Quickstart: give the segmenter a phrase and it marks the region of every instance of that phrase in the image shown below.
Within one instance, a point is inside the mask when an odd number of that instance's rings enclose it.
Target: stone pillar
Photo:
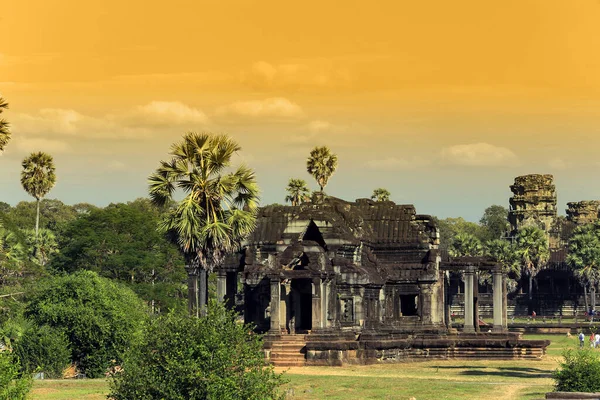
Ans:
[[[475,332],[474,319],[474,307],[473,300],[474,290],[473,286],[474,276],[474,271],[473,267],[467,267],[464,274],[465,278],[464,303],[464,319],[465,319],[463,331],[467,333],[471,333]]]
[[[499,332],[503,331],[503,289],[502,291],[503,283],[502,285],[503,279],[502,272],[498,270],[499,271],[493,271],[493,329],[495,332]]]
[[[321,298],[322,294],[321,279],[319,278],[314,278],[312,284],[312,330],[316,330],[322,328],[321,323],[322,323],[321,312]]]
[[[276,279],[271,279],[270,284],[271,293],[270,298],[271,317],[270,326],[270,333],[279,335],[281,334],[280,321],[280,282],[279,278],[274,278]]]
[[[290,303],[291,293],[291,280],[287,280],[282,286],[282,290],[280,304],[280,314],[281,318],[280,325],[283,332],[288,332],[289,328],[291,333],[294,328],[290,328],[289,325],[291,317],[291,307]]]
[[[225,300],[227,292],[227,276],[225,271],[220,270],[216,272],[217,276],[216,293],[217,301],[223,303]]]

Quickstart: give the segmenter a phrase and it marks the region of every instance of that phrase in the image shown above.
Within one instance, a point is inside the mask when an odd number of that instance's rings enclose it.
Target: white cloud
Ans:
[[[209,120],[205,113],[180,102],[153,101],[145,105],[136,107],[133,111],[124,116],[125,121],[130,125],[145,126],[165,126],[189,124],[206,124]]]
[[[306,60],[306,63],[294,63],[274,64],[264,61],[259,61],[254,63],[249,70],[241,72],[241,82],[251,86],[258,87],[266,87],[274,88],[281,87],[298,87],[302,88],[315,87],[346,86],[350,81],[350,75],[347,69],[334,66],[330,61],[321,59],[315,59],[311,60]]]
[[[307,126],[309,131],[315,133],[320,133],[320,132],[332,130],[334,127],[334,125],[326,121],[318,120],[314,120],[316,121],[311,121]]]
[[[507,148],[495,146],[487,143],[477,143],[473,144],[457,145],[444,148],[441,152],[442,161],[448,164],[466,166],[508,166],[513,165],[518,162],[518,158],[513,151]]]
[[[417,157],[408,158],[404,158],[388,157],[386,158],[370,160],[365,163],[366,167],[370,169],[384,171],[389,171],[405,169],[412,169],[424,166],[430,164],[429,160],[416,158]]]
[[[548,165],[550,167],[557,170],[563,170],[567,168],[568,168],[568,163],[561,158],[556,158],[549,160]]]
[[[83,115],[76,111],[71,109],[46,108],[41,110],[36,114],[17,114],[14,119],[14,131],[21,131],[26,133],[41,134],[50,133],[62,135],[74,135],[78,134],[82,131],[101,129],[103,122],[95,118]]]
[[[302,108],[298,105],[285,98],[279,97],[275,97],[262,100],[245,101],[235,102],[226,106],[221,107],[217,110],[217,114],[222,115],[235,115],[250,118],[297,118],[303,116]]]
[[[70,146],[66,142],[57,140],[24,136],[15,136],[14,145],[17,150],[21,152],[26,153],[42,151],[48,153],[62,153],[70,151]]]

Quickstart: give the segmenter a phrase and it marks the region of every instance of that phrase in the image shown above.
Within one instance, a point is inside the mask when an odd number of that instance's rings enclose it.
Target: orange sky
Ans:
[[[20,160],[30,151],[42,150],[54,154],[59,182],[50,195],[69,203],[84,201],[103,205],[113,201],[126,201],[146,194],[146,177],[166,154],[169,145],[188,130],[227,132],[243,144],[241,158],[257,170],[265,203],[283,202],[285,184],[290,177],[301,177],[317,188],[304,169],[307,154],[312,146],[326,144],[339,155],[339,169],[325,191],[348,200],[369,196],[374,187],[386,186],[397,203],[414,203],[420,213],[478,219],[486,205],[508,203],[508,186],[516,175],[528,173],[554,173],[562,209],[566,201],[600,199],[598,150],[600,139],[600,0],[408,1],[181,1],[160,2],[144,0],[85,2],[73,0],[0,1],[0,91],[12,108],[4,115],[12,123],[13,139],[0,160],[1,201],[13,203],[27,198],[19,185]]]

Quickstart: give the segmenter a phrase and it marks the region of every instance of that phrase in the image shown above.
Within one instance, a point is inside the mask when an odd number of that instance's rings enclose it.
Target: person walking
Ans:
[[[584,344],[585,336],[582,331],[581,331],[578,336],[580,344],[580,348],[583,348]]]

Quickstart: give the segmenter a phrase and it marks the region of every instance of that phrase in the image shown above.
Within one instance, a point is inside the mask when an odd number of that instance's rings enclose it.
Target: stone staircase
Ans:
[[[283,335],[272,343],[270,353],[270,362],[276,367],[296,367],[305,366],[306,342],[305,335]]]

